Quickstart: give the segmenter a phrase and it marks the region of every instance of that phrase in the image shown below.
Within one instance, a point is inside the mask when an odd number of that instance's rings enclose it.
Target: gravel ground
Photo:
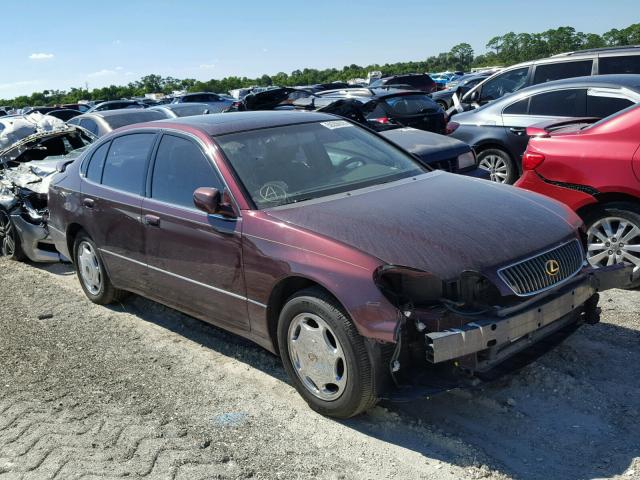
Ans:
[[[531,479],[640,478],[640,386],[636,366],[640,364],[640,292],[613,291],[603,295],[603,323],[584,327],[557,349],[512,377],[475,391],[458,391],[404,404],[383,404],[364,416],[347,421],[333,421],[313,413],[290,386],[278,359],[254,344],[135,295],[113,309],[93,305],[84,297],[70,268],[62,265],[42,267],[0,260],[0,479],[156,478],[161,479],[307,479]]]

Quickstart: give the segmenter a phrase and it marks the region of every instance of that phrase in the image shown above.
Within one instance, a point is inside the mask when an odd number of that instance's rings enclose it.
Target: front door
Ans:
[[[221,323],[237,328],[248,329],[246,294],[241,264],[241,219],[226,219],[220,216],[207,214],[195,208],[193,201],[193,192],[200,187],[212,187],[224,190],[223,184],[211,160],[205,155],[197,142],[188,137],[165,133],[160,141],[150,173],[147,196],[142,203],[142,218],[145,225],[146,252],[150,292],[155,298],[213,323]]]

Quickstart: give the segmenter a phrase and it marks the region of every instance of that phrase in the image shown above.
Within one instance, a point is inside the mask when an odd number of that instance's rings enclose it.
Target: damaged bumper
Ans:
[[[573,323],[581,321],[588,323],[596,323],[599,319],[598,292],[612,288],[622,287],[630,283],[633,268],[629,266],[615,265],[615,266],[587,271],[552,294],[539,299],[533,299],[524,305],[500,310],[494,315],[481,317],[461,327],[426,334],[427,360],[435,364],[460,358],[460,364],[473,371],[485,371],[543,338]]]
[[[21,249],[25,256],[31,261],[40,263],[65,261],[65,259],[56,251],[55,246],[49,235],[47,229],[43,224],[37,225],[28,222],[19,214],[12,214],[11,219],[20,238]]]

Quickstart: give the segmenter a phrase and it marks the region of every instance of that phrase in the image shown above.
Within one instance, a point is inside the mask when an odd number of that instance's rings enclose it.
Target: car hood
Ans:
[[[393,130],[386,130],[378,133],[421,159],[424,163],[429,164],[451,159],[471,150],[469,146],[463,142],[447,136],[407,127]]]
[[[435,171],[415,178],[293,205],[269,209],[265,212],[272,217],[336,240],[375,257],[388,264],[407,266],[430,272],[445,280],[456,279],[465,269],[488,273],[498,267],[528,256],[575,236],[580,220],[567,207],[543,196],[512,187],[443,172]]]

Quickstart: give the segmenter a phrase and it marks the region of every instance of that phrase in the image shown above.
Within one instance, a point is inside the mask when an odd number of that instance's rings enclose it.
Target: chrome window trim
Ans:
[[[238,294],[191,279],[145,263],[101,248],[97,249],[102,253],[104,253],[120,259],[134,263],[173,277],[217,292],[230,296],[237,299],[248,301],[248,302],[266,309],[267,305],[261,303],[242,295]]]

